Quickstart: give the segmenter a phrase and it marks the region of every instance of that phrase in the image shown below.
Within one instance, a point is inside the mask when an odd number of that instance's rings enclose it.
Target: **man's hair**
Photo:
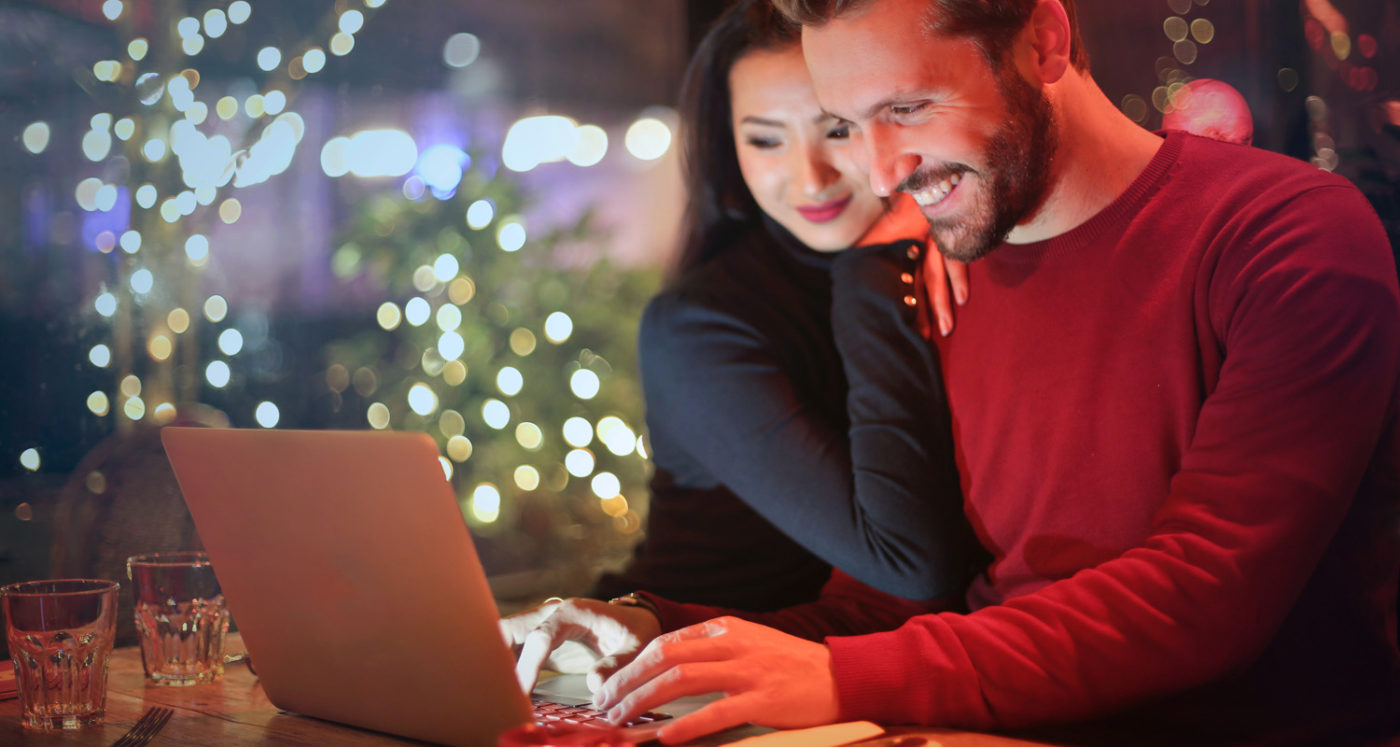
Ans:
[[[924,22],[926,32],[947,36],[969,38],[977,45],[994,69],[1000,69],[1015,37],[1029,20],[1037,0],[929,0]],[[772,0],[775,7],[790,20],[805,26],[820,26],[842,15],[865,8],[879,0]],[[1078,29],[1075,0],[1060,0],[1065,7],[1071,29],[1071,63],[1077,70],[1088,71],[1089,59]]]

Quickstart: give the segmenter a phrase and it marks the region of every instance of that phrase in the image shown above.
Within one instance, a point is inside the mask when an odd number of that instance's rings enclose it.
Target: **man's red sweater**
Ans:
[[[959,311],[957,332],[939,343],[967,512],[994,561],[968,592],[969,613],[928,612],[882,633],[923,608],[870,591],[837,573],[819,602],[799,609],[748,617],[812,638],[827,637],[843,717],[985,729],[1050,724],[1111,714],[1148,729],[1155,724],[1222,737],[1297,738],[1396,714],[1400,662],[1395,643],[1400,556],[1400,301],[1395,265],[1379,221],[1360,193],[1345,180],[1284,156],[1170,132],[1150,165],[1116,202],[1082,225],[1045,243],[1003,246],[971,266],[972,302]],[[720,610],[659,602],[667,629],[712,617]]]

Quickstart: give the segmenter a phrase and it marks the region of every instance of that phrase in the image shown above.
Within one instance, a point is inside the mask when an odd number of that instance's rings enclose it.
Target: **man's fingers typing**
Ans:
[[[743,689],[749,678],[743,671],[733,666],[732,662],[705,662],[679,664],[652,678],[629,692],[607,710],[609,718],[617,724],[629,721],[638,715],[657,708],[664,704],[682,697],[717,692],[737,692]]]

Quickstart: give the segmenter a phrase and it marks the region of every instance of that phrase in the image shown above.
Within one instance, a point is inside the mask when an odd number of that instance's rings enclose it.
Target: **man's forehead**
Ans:
[[[835,19],[820,26],[803,27],[802,50],[820,103],[837,117],[860,120],[872,109],[909,97],[932,93],[955,85],[970,72],[968,65],[983,65],[985,60],[970,39],[948,37],[927,31],[927,26],[919,20],[901,23],[898,14],[877,18],[882,9],[876,8],[859,16]],[[912,6],[922,6],[922,0],[915,0]]]

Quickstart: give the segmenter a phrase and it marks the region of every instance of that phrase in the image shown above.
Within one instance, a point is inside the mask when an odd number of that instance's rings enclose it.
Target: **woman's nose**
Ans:
[[[820,147],[796,149],[795,162],[792,166],[795,179],[804,195],[811,197],[819,196],[832,184],[839,180],[840,172],[830,161]]]

